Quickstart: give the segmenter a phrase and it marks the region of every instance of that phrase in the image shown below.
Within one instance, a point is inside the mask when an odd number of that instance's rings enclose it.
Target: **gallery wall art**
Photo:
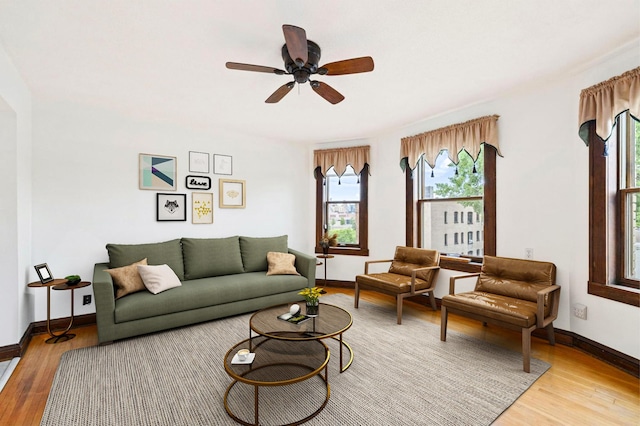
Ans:
[[[157,207],[156,205],[157,212],[156,217],[157,221],[186,221],[187,214],[186,199],[186,194],[166,193],[157,193]]]
[[[146,190],[177,191],[177,183],[176,179],[177,165],[176,157],[148,154],[139,154],[139,188]]]
[[[194,192],[192,195],[192,224],[209,224],[213,223],[213,193]]]
[[[219,179],[219,186],[220,195],[219,200],[219,208],[245,208],[246,200],[246,195],[245,180],[233,180]]]

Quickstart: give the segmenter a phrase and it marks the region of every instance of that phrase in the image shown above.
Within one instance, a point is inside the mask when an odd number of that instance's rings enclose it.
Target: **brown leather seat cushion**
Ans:
[[[445,295],[442,299],[443,306],[497,320],[518,326],[527,328],[536,324],[536,303],[520,299],[478,291],[474,291],[449,295]]]
[[[386,293],[397,294],[410,292],[411,284],[411,276],[409,276],[387,272],[362,275],[356,275],[356,281],[361,288],[369,288],[379,290]],[[416,278],[416,290],[419,290],[430,287],[428,283],[422,279]]]

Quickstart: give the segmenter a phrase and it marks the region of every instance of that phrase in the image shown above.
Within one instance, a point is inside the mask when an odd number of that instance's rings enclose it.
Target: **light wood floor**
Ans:
[[[543,340],[534,337],[532,344],[532,356],[550,363],[552,367],[504,413],[496,420],[495,425],[640,425],[640,383],[638,379],[582,352],[562,345],[550,346]],[[51,344],[44,343],[48,335],[34,336],[26,352],[0,395],[0,425],[39,425],[53,379],[61,354],[68,350],[97,344],[97,333],[95,325],[73,329],[77,337],[65,343]],[[451,315],[449,321],[449,328],[520,352],[520,334],[492,326],[484,327],[478,322]],[[417,315],[434,324],[440,325],[440,312],[409,302],[405,302],[404,315]],[[389,307],[389,321],[395,321],[395,300],[390,297],[362,291],[362,299]],[[352,295],[354,290],[327,288],[329,293],[344,293]]]

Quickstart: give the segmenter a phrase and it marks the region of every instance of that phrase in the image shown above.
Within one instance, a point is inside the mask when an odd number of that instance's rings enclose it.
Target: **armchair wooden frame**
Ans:
[[[557,318],[559,305],[560,292],[561,286],[553,284],[546,287],[537,292],[537,299],[536,324],[530,327],[523,327],[485,315],[465,311],[445,306],[444,302],[441,306],[441,341],[446,341],[447,321],[449,312],[481,321],[485,327],[489,323],[504,327],[510,329],[521,331],[522,335],[523,370],[528,373],[530,372],[531,344],[531,333],[538,328],[546,328],[549,342],[550,345],[555,345],[555,338],[554,334],[553,321]],[[474,273],[455,276],[450,277],[449,294],[455,294],[455,285],[457,280],[466,278],[479,277],[481,273]],[[550,308],[547,316],[544,315],[546,297],[549,297]]]
[[[410,291],[401,293],[389,291],[385,291],[377,287],[375,291],[391,295],[396,297],[397,324],[401,324],[402,320],[402,312],[403,302],[405,298],[428,293],[430,304],[433,310],[437,310],[437,306],[435,300],[434,291],[436,283],[437,275],[440,269],[440,266],[430,266],[426,267],[412,269]],[[435,272],[428,288],[416,290],[416,273],[429,270],[434,270]],[[354,307],[358,309],[360,291],[361,287],[366,289],[368,286],[360,284],[356,278],[355,284]],[[382,260],[365,261],[364,275],[369,274],[369,265],[379,263],[391,263],[395,259],[386,259]]]

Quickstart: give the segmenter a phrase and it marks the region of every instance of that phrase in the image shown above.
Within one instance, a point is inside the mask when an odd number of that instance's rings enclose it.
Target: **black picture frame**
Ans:
[[[187,221],[187,211],[186,194],[172,193],[157,193],[156,220],[159,221]]]
[[[196,190],[209,190],[211,187],[211,178],[207,176],[186,175],[185,185],[187,189]]]
[[[47,264],[43,263],[44,264],[35,265],[34,267],[38,275],[39,279],[42,284],[45,284],[50,282],[54,280],[53,276]]]

